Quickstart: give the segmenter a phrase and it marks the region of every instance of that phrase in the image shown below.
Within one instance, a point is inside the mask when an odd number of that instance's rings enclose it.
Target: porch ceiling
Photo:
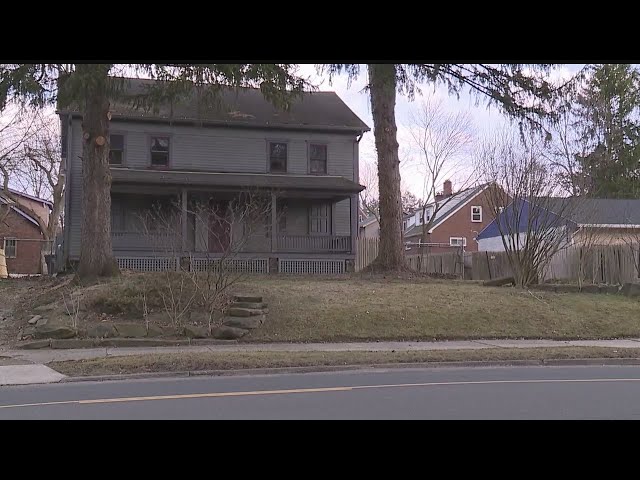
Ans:
[[[193,187],[193,189],[204,190],[210,187],[223,190],[266,189],[275,191],[281,196],[290,196],[305,192],[311,195],[332,196],[345,196],[358,193],[366,188],[343,177],[335,176],[295,175],[271,174],[223,173],[180,171],[167,171],[120,168],[111,168],[112,184],[164,185]]]

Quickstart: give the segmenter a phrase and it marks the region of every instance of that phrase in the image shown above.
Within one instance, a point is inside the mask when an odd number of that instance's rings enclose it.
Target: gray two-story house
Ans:
[[[110,150],[113,252],[121,268],[154,271],[174,268],[187,258],[195,269],[202,260],[222,256],[236,236],[247,230],[242,218],[225,229],[194,213],[194,205],[213,205],[222,212],[245,192],[260,192],[268,199],[269,209],[258,222],[252,220],[251,236],[234,256],[236,265],[251,272],[314,273],[338,273],[349,271],[354,262],[358,229],[358,194],[363,188],[358,182],[359,142],[369,127],[333,92],[306,93],[295,101],[288,112],[280,111],[264,98],[259,89],[223,90],[220,107],[203,109],[195,93],[190,99],[161,105],[157,111],[147,111],[115,102],[111,107]],[[81,241],[82,195],[82,115],[74,109],[60,109],[63,155],[68,164],[64,241],[65,260],[72,262],[79,259]],[[154,247],[168,242],[154,242],[154,231],[141,227],[141,214],[159,204],[176,204],[182,221],[170,252]],[[151,80],[130,79],[126,82],[131,93],[139,92],[150,84]]]

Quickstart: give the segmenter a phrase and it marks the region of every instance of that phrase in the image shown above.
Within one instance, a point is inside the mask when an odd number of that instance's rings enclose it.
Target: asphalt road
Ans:
[[[227,377],[202,377],[51,384],[47,385],[0,387],[0,419],[636,419],[640,418],[640,366],[583,367],[533,367],[401,369]]]

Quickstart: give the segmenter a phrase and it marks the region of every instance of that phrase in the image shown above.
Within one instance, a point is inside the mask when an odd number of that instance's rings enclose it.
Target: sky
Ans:
[[[455,95],[449,95],[445,86],[424,85],[413,101],[409,101],[406,97],[398,95],[396,106],[396,121],[398,128],[398,140],[401,152],[401,173],[403,190],[407,189],[419,198],[424,197],[424,175],[416,153],[411,151],[410,146],[411,142],[407,127],[410,121],[410,111],[416,109],[426,95],[436,100],[442,100],[444,109],[448,112],[457,112],[468,111],[478,137],[500,127],[508,122],[505,116],[499,112],[496,106],[489,107],[481,100],[477,106],[477,98],[461,91],[459,100]],[[328,78],[317,75],[314,64],[300,65],[300,74],[307,76],[322,90],[335,91],[338,95],[372,130],[365,134],[360,144],[360,157],[361,165],[368,162],[374,164],[376,156],[373,131],[373,122],[368,94],[362,92],[367,82],[366,67],[362,66],[360,77],[349,85],[345,74],[333,78],[330,85]],[[568,79],[585,65],[581,64],[566,64],[552,73],[551,79]],[[453,187],[456,191],[456,180],[469,178],[466,173],[457,179],[453,178]],[[470,165],[471,158],[466,158],[460,163]]]

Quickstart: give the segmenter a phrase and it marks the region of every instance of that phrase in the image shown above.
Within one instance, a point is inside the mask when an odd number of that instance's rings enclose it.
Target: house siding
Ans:
[[[436,227],[429,236],[428,242],[449,244],[451,237],[466,237],[467,244],[465,250],[471,252],[478,251],[478,244],[475,239],[478,235],[493,219],[487,193],[483,191],[472,199],[444,222]],[[482,222],[471,222],[472,206],[482,206]]]
[[[268,142],[272,141],[287,142],[288,148],[287,173],[296,174],[305,174],[309,173],[308,160],[308,143],[323,143],[328,145],[327,154],[327,173],[354,180],[353,147],[355,136],[348,134],[333,134],[291,131],[273,131],[254,129],[176,126],[148,123],[111,121],[111,133],[119,133],[125,135],[125,166],[132,168],[146,168],[150,166],[150,137],[156,134],[170,136],[170,165],[172,169],[232,173],[268,173]],[[80,125],[80,121],[74,119],[74,124]]]
[[[80,252],[81,222],[82,190],[82,163],[81,159],[82,153],[82,129],[80,120],[73,120],[71,128],[71,149],[68,153],[68,157],[70,164],[71,177],[70,184],[67,194],[69,195],[69,206],[70,210],[67,214],[67,227],[69,230],[68,243],[69,241],[68,254],[70,258],[79,258]]]
[[[327,174],[346,178],[357,182],[357,144],[355,134],[347,134],[300,131],[276,131],[261,129],[194,127],[190,126],[118,121],[113,120],[110,127],[111,134],[124,134],[124,167],[142,169],[150,167],[150,138],[153,134],[170,136],[170,169],[231,173],[268,173],[268,141],[284,141],[288,143],[287,174],[308,174],[308,145],[315,142],[327,144]],[[82,166],[80,158],[82,154],[82,142],[81,119],[73,118],[71,128],[70,169],[68,229],[68,259],[79,259],[81,236]],[[287,231],[293,235],[308,235],[308,201],[288,198]],[[334,203],[332,225],[334,235],[350,235],[357,202],[347,199]],[[248,244],[261,251],[270,251],[270,240],[257,232]]]
[[[450,237],[466,237],[467,244],[465,250],[471,252],[478,251],[478,244],[474,238],[493,220],[486,191],[482,191],[467,203],[455,213],[436,226],[431,234],[427,234],[426,242],[431,243],[437,243],[450,244]],[[482,222],[471,222],[471,212],[472,206],[482,206]],[[429,252],[436,253],[450,251],[447,247],[432,247]],[[419,234],[405,239],[417,242],[420,238]]]
[[[597,229],[579,229],[573,236],[573,244],[577,246],[610,245],[624,245],[638,242],[640,238],[640,229],[608,228],[599,228]]]
[[[12,209],[3,221],[2,227],[0,230],[0,248],[4,247],[4,238],[17,238],[16,258],[6,258],[7,269],[9,274],[37,274],[41,273],[41,251],[44,238],[40,230],[37,226],[14,211]]]

